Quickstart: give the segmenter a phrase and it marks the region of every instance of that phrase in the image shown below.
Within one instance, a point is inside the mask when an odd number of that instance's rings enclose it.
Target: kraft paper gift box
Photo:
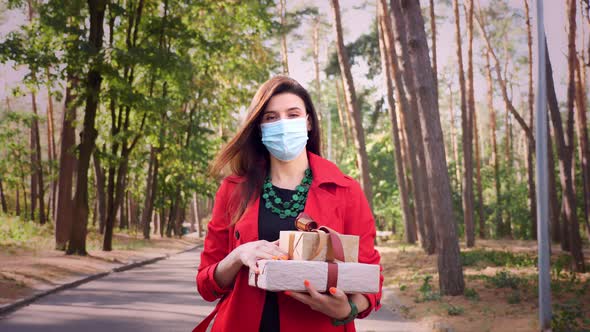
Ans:
[[[326,258],[332,255],[332,244],[327,233],[321,232],[287,231],[281,231],[279,241],[280,248],[289,253],[289,260],[323,261],[330,260]],[[359,237],[355,235],[347,235],[339,234],[344,252],[345,261],[354,263],[358,262],[359,241]],[[322,248],[318,252],[318,247]]]
[[[270,291],[296,291],[301,292],[306,291],[304,284],[304,280],[309,280],[311,284],[317,291],[322,292],[327,291],[328,267],[329,263],[317,261],[285,260],[260,260],[257,265],[260,272],[257,276],[254,271],[250,269],[249,276],[249,285]],[[377,293],[379,289],[380,275],[380,266],[375,264],[351,263],[336,263],[338,266],[336,287],[348,294],[353,293]]]

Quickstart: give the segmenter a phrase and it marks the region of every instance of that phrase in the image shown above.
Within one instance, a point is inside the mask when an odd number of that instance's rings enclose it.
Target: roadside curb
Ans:
[[[76,287],[94,280],[102,278],[111,274],[126,271],[138,267],[151,264],[164,259],[193,250],[203,246],[203,244],[199,244],[182,250],[178,252],[138,261],[133,261],[127,264],[113,268],[107,271],[86,276],[71,282],[65,283],[51,289],[40,291],[32,295],[8,304],[0,306],[0,319],[7,315],[40,299],[44,297],[58,292]]]

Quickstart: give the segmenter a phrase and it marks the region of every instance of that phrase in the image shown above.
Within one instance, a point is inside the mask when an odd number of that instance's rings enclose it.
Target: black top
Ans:
[[[258,230],[259,240],[275,241],[279,239],[280,230],[296,230],[294,223],[296,217],[286,217],[284,220],[265,207],[265,201],[261,196],[259,208]],[[267,291],[260,326],[260,332],[271,332],[280,331],[279,314],[277,296],[275,292]],[[280,188],[273,186],[272,188],[283,201],[289,201],[296,192],[295,190],[291,190]]]

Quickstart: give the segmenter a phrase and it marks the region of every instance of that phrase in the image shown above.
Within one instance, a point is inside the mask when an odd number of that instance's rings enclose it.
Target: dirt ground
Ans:
[[[436,255],[428,256],[418,246],[410,246],[395,242],[380,245],[378,249],[382,255],[385,278],[385,285],[390,286],[398,298],[398,303],[388,304],[398,308],[406,318],[431,326],[439,325],[449,326],[455,331],[509,331],[513,332],[538,331],[538,322],[537,273],[534,258],[536,254],[536,243],[532,241],[503,240],[499,241],[479,240],[476,248],[468,249],[462,247],[461,251],[478,250],[508,252],[526,257],[530,255],[533,260],[522,264],[523,266],[488,266],[483,262],[475,262],[470,266],[464,267],[466,289],[470,289],[470,295],[438,297],[438,283],[436,263]],[[581,316],[575,317],[581,328],[589,329],[590,305],[590,273],[574,274],[553,269],[552,286],[552,297],[553,303],[566,304],[573,298]],[[505,276],[500,282],[519,281],[512,287],[501,287],[489,281],[493,279],[498,280],[497,276]],[[557,259],[561,253],[558,246],[553,246],[553,260]],[[557,314],[565,320],[570,319],[570,311],[565,311]],[[590,250],[586,249],[585,254],[587,265],[590,269]],[[432,298],[425,298],[424,294],[431,294],[425,291],[428,287],[432,288]]]
[[[54,250],[52,239],[41,239],[36,243],[31,243],[26,246],[0,245],[0,305],[12,302],[30,295],[40,290],[51,288],[87,275],[108,271],[115,267],[135,261],[142,260],[178,252],[198,244],[202,241],[196,237],[188,236],[181,238],[162,238],[155,234],[150,241],[143,240],[139,234],[116,234],[113,239],[114,251],[106,252],[98,249],[99,246],[95,243],[89,247],[88,256],[67,256],[61,251]]]

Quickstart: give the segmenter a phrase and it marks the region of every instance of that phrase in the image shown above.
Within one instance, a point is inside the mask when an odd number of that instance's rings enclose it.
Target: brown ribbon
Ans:
[[[339,233],[325,226],[318,227],[318,224],[310,216],[303,212],[297,216],[295,223],[296,229],[303,231],[322,232],[328,234],[330,240],[327,244],[326,260],[328,264],[328,272],[326,290],[327,291],[332,287],[337,287],[338,265],[334,262],[337,260],[345,262],[344,250],[342,244]],[[317,257],[325,245],[322,242],[322,237],[318,235],[319,241],[316,251],[312,256],[312,258]],[[290,257],[292,253],[291,249],[293,245],[292,240],[294,238],[294,234],[292,238],[290,235],[289,251]]]
[[[301,231],[316,232],[320,233],[321,232],[328,234],[330,241],[326,244],[322,243],[322,237],[319,235],[319,242],[315,252],[312,256],[312,258],[317,257],[323,248],[327,245],[326,261],[332,262],[335,260],[345,262],[344,250],[342,244],[339,233],[328,227],[324,226],[319,226],[310,216],[303,212],[298,215],[295,221],[296,228]],[[293,244],[291,240],[290,239],[289,250]]]

